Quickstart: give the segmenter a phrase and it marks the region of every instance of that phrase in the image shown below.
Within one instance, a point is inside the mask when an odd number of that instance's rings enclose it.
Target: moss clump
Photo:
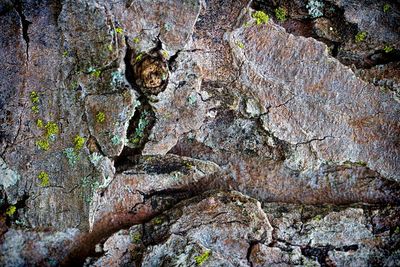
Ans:
[[[197,265],[200,266],[210,257],[211,253],[211,252],[212,251],[208,250],[206,251],[200,255],[199,256],[195,256],[194,258],[195,260]]]
[[[96,122],[100,123],[104,123],[106,119],[106,116],[104,112],[100,111],[96,114]]]
[[[287,15],[287,11],[286,9],[282,7],[279,7],[275,9],[275,15],[278,21],[283,22],[284,22],[288,19],[286,17]]]
[[[360,32],[359,31],[355,37],[355,42],[357,43],[365,41],[365,40],[367,36],[367,32],[363,31]]]
[[[6,215],[10,217],[13,216],[13,215],[16,211],[16,206],[12,205],[8,207],[5,213]]]
[[[269,20],[269,16],[265,13],[262,11],[257,11],[252,14],[252,19],[253,17],[256,21],[257,26],[258,25],[263,24],[267,24]]]
[[[78,135],[74,138],[74,147],[76,151],[78,151],[82,149],[86,141],[86,139],[85,138]]]
[[[41,171],[38,176],[38,178],[40,182],[40,186],[44,187],[49,185],[49,177],[48,173],[47,173],[43,171]]]
[[[50,144],[48,140],[46,139],[43,139],[36,141],[36,146],[40,149],[46,151],[48,151],[50,147]]]

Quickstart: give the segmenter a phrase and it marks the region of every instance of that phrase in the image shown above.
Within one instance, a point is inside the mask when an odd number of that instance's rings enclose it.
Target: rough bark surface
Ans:
[[[400,71],[400,5],[395,1],[315,0],[311,1],[217,0],[127,0],[123,1],[85,0],[2,0],[0,7],[0,266],[303,266],[400,266]]]

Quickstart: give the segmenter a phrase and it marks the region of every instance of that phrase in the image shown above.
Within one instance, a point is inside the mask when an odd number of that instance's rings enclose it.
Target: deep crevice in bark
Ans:
[[[128,145],[124,146],[123,150],[120,155],[116,157],[114,163],[117,173],[120,173],[128,169],[132,166],[136,165],[141,155],[141,153],[148,139],[152,128],[155,122],[155,115],[148,98],[141,89],[135,82],[136,79],[132,63],[132,59],[139,56],[127,44],[127,49],[124,61],[126,66],[125,73],[125,77],[130,84],[140,95],[138,99],[140,103],[136,110],[134,115],[130,120],[127,132]],[[139,64],[140,62],[134,63]]]
[[[26,44],[26,57],[28,62],[29,60],[29,41],[30,41],[28,33],[28,29],[30,24],[32,24],[32,22],[28,21],[26,18],[26,17],[23,12],[23,6],[22,1],[17,1],[15,5],[15,9],[19,15],[21,21],[22,29],[22,36]]]

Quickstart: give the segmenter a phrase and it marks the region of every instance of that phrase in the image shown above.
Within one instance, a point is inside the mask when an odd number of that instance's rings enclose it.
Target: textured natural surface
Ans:
[[[220,0],[131,0],[117,1],[91,0],[69,1],[2,0],[0,7],[0,265],[9,266],[196,266],[400,266],[400,99],[400,7],[396,1],[315,0],[311,1]]]

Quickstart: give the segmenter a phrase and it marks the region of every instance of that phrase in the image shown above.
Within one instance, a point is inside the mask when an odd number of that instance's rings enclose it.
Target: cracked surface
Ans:
[[[275,2],[215,0],[109,1],[41,1],[26,0],[0,2],[1,31],[0,36],[0,225],[0,265],[10,266],[37,265],[58,265],[117,266],[194,265],[203,260],[202,266],[287,266],[298,265],[329,266],[399,266],[399,238],[398,205],[400,201],[400,105],[398,94],[398,4],[390,1],[390,11],[383,12],[383,1],[326,1],[323,17],[311,19],[303,0],[282,3],[288,10],[288,21],[278,22],[274,14]],[[269,23],[258,25],[252,17],[253,8],[270,14]],[[353,34],[368,30],[367,41],[356,43]],[[386,44],[393,48],[389,53],[383,50]]]

